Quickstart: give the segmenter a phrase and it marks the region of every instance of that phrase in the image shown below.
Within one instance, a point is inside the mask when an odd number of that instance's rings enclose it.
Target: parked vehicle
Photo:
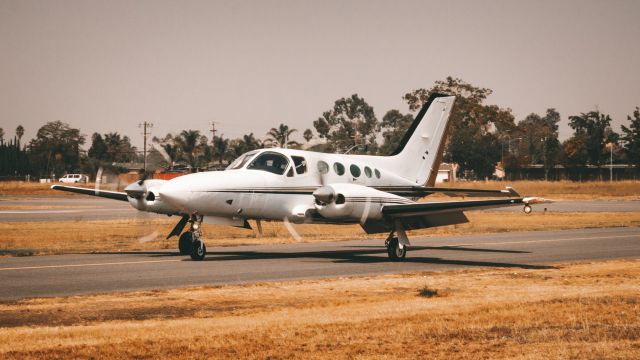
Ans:
[[[59,182],[64,183],[87,183],[88,181],[88,176],[80,174],[66,174],[59,179]]]

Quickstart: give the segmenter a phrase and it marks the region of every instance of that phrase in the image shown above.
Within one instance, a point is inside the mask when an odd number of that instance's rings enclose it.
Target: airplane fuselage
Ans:
[[[257,151],[249,152],[244,163],[232,165],[225,171],[214,171],[190,174],[167,181],[153,183],[148,186],[148,193],[154,194],[141,199],[129,198],[133,206],[141,210],[167,214],[194,213],[211,218],[225,218],[281,220],[286,218],[293,222],[309,222],[309,211],[316,208],[313,192],[326,184],[348,189],[350,196],[344,201],[347,207],[354,196],[358,198],[368,198],[369,206],[379,207],[389,203],[406,203],[411,201],[391,193],[374,190],[378,188],[385,190],[415,186],[413,182],[398,176],[385,169],[379,157],[371,156],[328,154],[288,149],[262,149]],[[274,158],[261,163],[261,158]],[[358,213],[352,220],[362,215]]]

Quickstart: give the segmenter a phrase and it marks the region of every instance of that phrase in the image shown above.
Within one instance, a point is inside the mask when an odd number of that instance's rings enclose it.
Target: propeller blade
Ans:
[[[293,227],[291,223],[289,221],[288,217],[284,217],[283,222],[286,228],[294,239],[299,242],[300,242],[302,238],[301,237]]]
[[[371,207],[371,201],[370,197],[367,197],[367,200],[364,207],[363,212],[361,216],[360,222],[363,226],[365,224],[368,219]]]
[[[257,221],[256,219],[256,223],[259,237],[262,238],[263,236],[263,231],[261,221],[259,218]]]
[[[142,186],[145,180],[149,177],[149,173],[147,171],[143,171],[142,174],[141,178],[139,179],[137,183]]]
[[[100,166],[96,174],[95,183],[95,192],[97,195],[100,191],[102,180],[103,167],[101,166]]]
[[[142,236],[137,239],[139,243],[144,243],[154,241],[158,238],[159,234],[158,230],[153,232],[147,235],[144,235]]]

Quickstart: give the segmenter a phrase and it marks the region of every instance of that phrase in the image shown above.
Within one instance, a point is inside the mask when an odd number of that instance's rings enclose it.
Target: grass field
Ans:
[[[592,182],[583,182],[561,181],[552,182],[536,181],[514,181],[510,182],[484,181],[477,182],[460,182],[445,184],[438,184],[439,187],[448,187],[482,189],[502,189],[507,186],[511,186],[524,196],[539,196],[557,199],[599,199],[622,198],[640,198],[640,181]],[[0,182],[0,197],[22,195],[81,196],[80,195],[51,190],[51,184],[16,182]],[[127,184],[120,184],[119,189],[112,185],[103,185],[102,189],[121,190]],[[90,183],[79,185],[85,187],[94,188],[95,184]]]
[[[517,190],[522,196],[540,196],[556,200],[571,199],[579,200],[596,199],[608,199],[625,198],[636,199],[640,198],[640,181],[626,181],[608,182],[602,181],[584,182],[562,181],[549,182],[541,181],[519,181],[507,182],[488,181],[486,182],[459,182],[447,184],[441,184],[438,186],[445,187],[487,189],[500,189],[506,186],[510,186]]]
[[[0,255],[21,256],[48,254],[140,250],[164,248],[177,249],[177,238],[165,240],[166,235],[170,232],[178,218],[163,217],[152,220],[69,221],[49,222],[16,222],[0,223]],[[600,213],[558,213],[548,214],[538,211],[528,215],[518,212],[467,212],[470,223],[415,231],[410,232],[409,236],[450,235],[457,235],[517,231],[553,230],[583,228],[640,226],[640,212]],[[280,222],[263,222],[264,237],[260,237],[252,230],[206,224],[203,228],[205,241],[209,247],[216,246],[285,243],[296,241]],[[304,242],[347,240],[380,238],[381,242],[385,234],[368,235],[357,225],[292,225]]]
[[[538,359],[542,358],[593,359],[640,359],[640,260],[566,264],[539,270],[489,269],[269,283],[26,300],[0,304],[0,358],[14,359],[67,358],[136,358],[140,359],[245,358],[399,358]]]

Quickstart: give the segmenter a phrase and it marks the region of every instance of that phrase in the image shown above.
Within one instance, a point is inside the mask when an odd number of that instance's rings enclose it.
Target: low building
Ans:
[[[441,163],[438,172],[436,179],[436,183],[456,182],[456,178],[457,164]]]

